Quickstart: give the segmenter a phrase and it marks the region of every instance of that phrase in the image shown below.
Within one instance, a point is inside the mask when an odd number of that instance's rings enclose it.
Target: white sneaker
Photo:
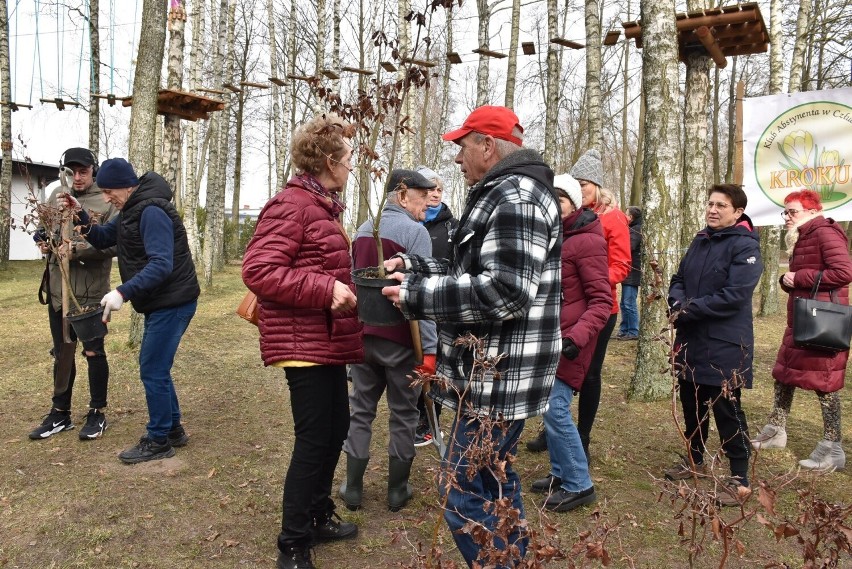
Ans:
[[[765,425],[760,432],[755,438],[751,439],[751,443],[754,449],[758,450],[786,448],[787,436],[785,428],[772,425]]]
[[[801,467],[812,470],[821,470],[828,471],[845,469],[845,455],[840,442],[829,441],[824,439],[818,442],[817,446],[808,459],[798,461]]]

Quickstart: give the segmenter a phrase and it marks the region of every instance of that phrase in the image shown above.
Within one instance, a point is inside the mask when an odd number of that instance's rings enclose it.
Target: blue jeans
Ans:
[[[588,464],[579,434],[571,413],[571,405],[573,397],[573,389],[563,382],[557,379],[552,387],[547,410],[543,417],[546,433],[551,465],[551,474],[562,480],[561,488],[570,492],[580,492],[594,486],[589,474]]]
[[[621,284],[621,293],[620,308],[622,316],[619,332],[620,335],[625,335],[636,336],[639,332],[639,316],[637,304],[638,286],[628,285]]]
[[[148,437],[159,442],[166,440],[169,431],[181,423],[181,414],[171,372],[175,355],[182,337],[196,311],[197,300],[182,305],[154,311],[145,316],[143,336],[139,355],[140,377],[144,387],[149,415],[149,421],[147,427]]]
[[[518,510],[520,521],[525,519],[520,479],[508,462],[505,467],[507,480],[501,484],[486,468],[479,469],[470,481],[467,476],[468,458],[464,456],[465,450],[471,446],[471,440],[482,424],[478,420],[463,417],[457,430],[455,420],[452,429],[456,436],[449,443],[442,461],[442,475],[439,488],[442,498],[446,496],[448,488],[442,477],[454,473],[458,487],[450,487],[444,516],[458,548],[470,567],[479,556],[481,547],[475,543],[468,533],[459,532],[469,520],[474,520],[492,532],[496,531],[499,518],[491,513],[491,506],[486,512],[483,508],[486,502],[493,502],[502,497],[511,497],[512,507]],[[505,436],[499,425],[493,428],[491,435],[500,460],[504,460],[507,453],[515,454],[518,440],[524,426],[525,420],[507,422],[508,429]],[[518,551],[517,560],[524,557],[529,538],[517,528],[509,534],[509,541]],[[506,550],[506,544],[495,536],[494,543],[499,550]]]

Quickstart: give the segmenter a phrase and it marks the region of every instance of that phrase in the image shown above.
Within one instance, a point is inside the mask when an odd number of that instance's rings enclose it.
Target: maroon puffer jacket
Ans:
[[[832,352],[796,347],[793,342],[792,331],[792,321],[794,298],[809,297],[818,272],[822,269],[823,273],[817,298],[826,301],[830,299],[829,290],[837,289],[838,303],[849,305],[848,285],[852,280],[852,266],[847,249],[846,233],[832,219],[819,216],[799,226],[799,237],[790,260],[790,271],[795,272],[794,288],[790,289],[782,284],[782,288],[789,294],[787,306],[787,324],[772,375],[778,382],[805,389],[831,393],[844,387],[844,377],[849,351]]]
[[[563,222],[563,241],[561,255],[561,276],[562,304],[560,317],[561,323],[561,336],[570,338],[580,349],[580,355],[572,361],[560,355],[556,377],[577,391],[581,388],[597,342],[598,335],[609,319],[612,303],[607,254],[607,243],[604,237],[601,222],[594,213],[587,209],[570,214]]]
[[[331,213],[331,204],[320,196],[305,190],[295,177],[265,205],[259,217],[254,235],[248,246],[243,261],[242,272],[243,282],[258,296],[260,308],[260,348],[264,364],[269,365],[285,360],[307,361],[325,365],[356,363],[363,359],[362,327],[355,311],[331,312],[333,283],[337,280],[352,287],[349,241],[342,227]]]

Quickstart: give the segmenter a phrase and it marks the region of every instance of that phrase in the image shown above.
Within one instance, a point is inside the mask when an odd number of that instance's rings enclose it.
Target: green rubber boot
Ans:
[[[347,455],[346,481],[340,486],[338,494],[343,501],[347,509],[354,511],[358,510],[361,506],[363,491],[363,478],[368,464],[369,458],[360,459]]]
[[[390,456],[388,468],[388,489],[387,493],[388,501],[388,507],[391,512],[397,512],[405,506],[413,496],[413,491],[409,481],[410,472],[413,461],[404,461]]]

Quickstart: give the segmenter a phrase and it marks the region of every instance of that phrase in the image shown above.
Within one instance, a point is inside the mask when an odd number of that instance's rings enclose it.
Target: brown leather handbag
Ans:
[[[256,326],[258,325],[259,317],[259,304],[256,296],[252,291],[248,291],[236,310],[236,314]]]

